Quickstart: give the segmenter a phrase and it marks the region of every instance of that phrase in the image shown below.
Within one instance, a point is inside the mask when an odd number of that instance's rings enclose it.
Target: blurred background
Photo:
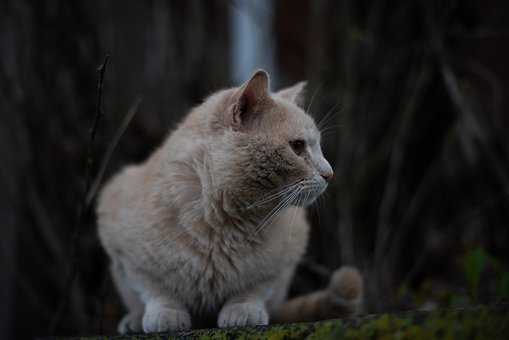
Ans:
[[[258,67],[271,73],[273,90],[308,79],[307,109],[326,126],[323,148],[336,171],[336,179],[323,199],[309,211],[313,226],[310,245],[292,286],[292,295],[313,291],[326,285],[331,271],[343,264],[358,265],[366,279],[365,312],[428,309],[505,301],[509,298],[509,117],[506,111],[509,95],[509,2],[504,0],[468,1],[297,0],[263,1],[228,0],[208,1],[56,1],[3,0],[0,4],[0,261],[0,338],[30,338],[36,335],[112,334],[123,311],[109,278],[108,261],[97,240],[93,202],[86,202],[86,194],[128,112],[137,112],[106,165],[105,179],[127,164],[144,160],[191,107],[216,90],[241,83]],[[101,115],[97,117],[99,67],[107,55],[111,56],[104,67]]]

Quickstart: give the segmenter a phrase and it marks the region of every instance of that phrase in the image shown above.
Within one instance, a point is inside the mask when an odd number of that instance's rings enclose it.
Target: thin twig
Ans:
[[[90,130],[88,145],[87,145],[85,177],[85,189],[83,195],[83,200],[79,205],[75,222],[71,232],[70,249],[70,263],[63,287],[64,291],[61,296],[55,313],[49,327],[50,334],[54,334],[62,318],[63,314],[67,308],[75,279],[77,275],[77,265],[79,254],[77,246],[80,234],[80,229],[85,211],[87,213],[86,195],[89,190],[91,180],[91,176],[93,161],[93,146],[98,126],[100,119],[103,114],[102,103],[103,93],[104,76],[107,64],[110,56],[106,54],[104,61],[97,70],[99,76],[97,90],[97,101],[94,120],[93,124]]]
[[[98,67],[97,72],[99,73],[99,77],[97,89],[97,98],[95,115],[93,124],[90,130],[90,134],[87,152],[87,166],[86,181],[85,192],[88,193],[90,187],[91,181],[91,172],[93,164],[93,145],[97,131],[98,125],[101,118],[104,114],[102,106],[103,102],[103,94],[104,76],[107,64],[109,60],[110,56],[106,55],[103,63]]]
[[[100,168],[87,194],[86,201],[87,208],[91,204],[96,195],[101,184],[104,176],[105,171],[113,153],[121,138],[124,133],[137,112],[142,101],[142,97],[138,96],[133,103],[130,108],[116,132],[106,151],[106,152],[101,162]]]

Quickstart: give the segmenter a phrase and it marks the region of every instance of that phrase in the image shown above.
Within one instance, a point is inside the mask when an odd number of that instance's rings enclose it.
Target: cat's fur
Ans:
[[[194,109],[158,150],[143,164],[126,168],[106,185],[100,195],[97,212],[100,239],[111,259],[113,278],[129,312],[119,324],[119,331],[162,331],[216,325],[220,327],[265,324],[271,321],[297,321],[349,315],[359,310],[362,294],[362,279],[354,268],[342,268],[334,274],[329,287],[321,291],[286,302],[287,290],[295,269],[306,248],[309,227],[303,206],[309,204],[324,191],[333,173],[320,148],[320,134],[313,120],[298,106],[303,98],[304,82],[274,94],[270,93],[268,75],[263,71],[257,71],[248,82],[239,87],[218,92]]]

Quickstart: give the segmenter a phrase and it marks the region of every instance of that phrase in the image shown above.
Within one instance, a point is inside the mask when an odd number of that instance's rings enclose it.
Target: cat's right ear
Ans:
[[[260,106],[265,100],[269,98],[269,75],[263,70],[257,70],[249,80],[240,87],[234,96],[234,102],[229,113],[229,117],[230,123],[234,130],[240,131],[248,129],[258,117],[261,113]]]
[[[279,96],[293,103],[302,108],[305,100],[305,88],[307,84],[307,82],[305,81],[301,81],[290,87],[283,89],[276,93]]]

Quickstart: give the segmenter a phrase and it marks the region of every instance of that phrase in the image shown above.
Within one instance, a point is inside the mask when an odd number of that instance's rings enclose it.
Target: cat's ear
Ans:
[[[248,81],[241,86],[234,97],[235,102],[232,107],[231,118],[231,124],[234,129],[238,130],[242,130],[248,127],[257,117],[261,112],[257,109],[262,102],[269,98],[269,75],[263,70],[257,70]]]
[[[276,93],[276,95],[296,104],[297,105],[301,107],[304,105],[305,97],[305,88],[307,84],[307,82],[305,81],[301,81],[290,87],[281,90]]]

